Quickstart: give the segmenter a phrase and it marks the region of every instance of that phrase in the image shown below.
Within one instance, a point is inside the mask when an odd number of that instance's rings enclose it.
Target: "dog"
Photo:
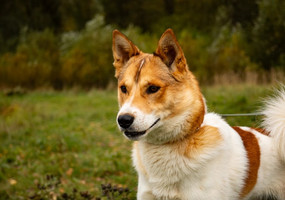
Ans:
[[[207,113],[206,101],[200,91],[198,83],[193,74],[189,71],[185,56],[172,30],[168,29],[162,35],[154,54],[143,53],[124,35],[117,30],[113,30],[113,41],[112,48],[114,60],[115,76],[118,81],[118,93],[119,111],[117,117],[117,125],[127,138],[134,141],[132,156],[134,166],[138,173],[138,183],[137,200],[229,200],[258,198],[266,196],[273,196],[278,199],[285,200],[285,90],[279,91],[277,96],[267,100],[262,112],[265,116],[263,124],[265,128],[232,127],[223,120],[217,113]]]

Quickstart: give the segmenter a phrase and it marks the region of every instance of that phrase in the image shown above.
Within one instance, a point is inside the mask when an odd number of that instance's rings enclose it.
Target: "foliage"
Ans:
[[[58,79],[57,75],[59,70],[57,69],[60,67],[59,62],[59,54],[57,37],[48,29],[46,31],[40,32],[23,33],[22,36],[20,45],[19,45],[15,54],[11,53],[7,53],[3,55],[0,59],[0,83],[2,86],[13,87],[20,86],[30,88],[42,87],[51,84],[52,80],[54,80],[54,85]]]
[[[106,88],[113,84],[114,80],[113,76],[114,72],[112,65],[112,30],[117,28],[131,38],[139,48],[150,53],[154,51],[160,36],[166,28],[173,28],[187,58],[191,70],[195,73],[202,84],[211,84],[219,81],[215,80],[226,79],[229,84],[234,75],[236,82],[248,81],[252,75],[257,82],[268,81],[275,81],[270,78],[263,78],[274,71],[285,73],[285,43],[284,39],[285,27],[284,0],[256,0],[250,1],[242,0],[238,1],[224,0],[204,0],[200,1],[190,0],[125,1],[119,0],[98,0],[76,1],[52,0],[47,3],[43,1],[29,0],[25,3],[15,0],[16,6],[10,1],[4,0],[0,9],[0,25],[6,29],[0,29],[0,88],[11,87],[21,87],[30,88],[51,87],[55,89],[60,89],[76,87],[88,88]],[[13,7],[13,11],[9,12]]]
[[[259,3],[259,15],[252,30],[251,40],[252,42],[251,46],[252,50],[251,55],[257,63],[261,65],[265,69],[269,69],[273,67],[284,67],[285,59],[285,36],[284,38],[285,30],[285,15],[284,11],[285,7],[285,2],[281,0],[276,0],[272,1],[268,0],[261,0]]]
[[[215,78],[214,73],[217,77],[223,74],[235,73],[239,78],[239,80],[245,81],[246,72],[251,71],[257,71],[257,65],[251,61],[249,56],[245,53],[245,46],[243,37],[243,33],[239,27],[234,28],[232,29],[228,26],[224,26],[220,31],[216,39],[212,43],[208,50],[209,54],[208,59],[206,65],[206,70],[202,73],[204,77],[211,81]]]
[[[93,20],[89,21],[86,25],[86,27],[81,33],[77,35],[72,39],[67,40],[68,35],[63,35],[63,40],[62,45],[64,52],[62,52],[62,70],[61,72],[63,81],[65,86],[69,87],[76,86],[79,82],[82,87],[91,87],[95,85],[98,87],[106,87],[112,79],[113,75],[113,70],[112,61],[113,59],[111,54],[112,48],[111,38],[113,27],[109,26],[104,26],[104,22],[102,16],[96,16]]]
[[[56,36],[53,32],[48,29],[42,32],[32,32],[28,30],[22,30],[21,41],[15,53],[7,53],[0,57],[0,86],[5,87],[15,87],[19,86],[32,89],[43,87],[51,87],[58,89],[75,87],[79,86],[83,88],[90,88],[94,87],[101,88],[106,88],[110,83],[114,82],[114,72],[112,64],[113,60],[112,53],[112,44],[111,37],[114,26],[105,26],[103,16],[97,15],[87,23],[85,29],[79,32],[72,31],[62,34],[60,38]],[[138,28],[130,26],[123,32],[127,35],[132,38],[139,47],[145,51],[154,51],[157,42],[157,38],[150,34],[142,34]]]
[[[258,11],[259,13],[258,6],[258,0],[246,1],[248,0],[240,0],[236,1],[230,0],[226,0],[222,2],[224,3],[220,3],[216,14],[216,23],[217,23],[214,28],[214,29],[218,28],[227,24],[235,27],[236,26],[240,26],[247,31],[251,30],[251,28],[254,24],[255,21],[258,16]]]
[[[130,1],[132,0],[124,1],[118,0],[114,1],[110,0],[101,0],[103,7],[107,24],[115,24],[122,28],[127,28],[131,24],[140,27],[145,32],[161,32],[167,28],[171,27],[178,31],[188,28],[192,28],[206,30],[210,30],[210,29],[215,21],[215,16],[219,6],[223,2],[220,0],[215,1],[207,0],[200,1],[178,0],[160,0],[154,1],[150,0]]]
[[[204,81],[208,78],[204,77],[208,73],[207,64],[207,60],[209,59],[209,55],[206,49],[207,49],[210,44],[209,40],[211,39],[205,35],[196,33],[192,33],[186,30],[185,30],[183,31],[182,31],[178,39],[181,44],[183,50],[187,60],[188,65],[190,70],[193,71],[200,81]]]
[[[86,21],[91,20],[95,13],[99,13],[101,9],[100,6],[96,0],[87,0],[83,1],[71,0],[67,1],[63,0],[52,0],[46,1],[28,0],[24,1],[18,0],[1,0],[0,15],[0,53],[6,52],[7,50],[12,51],[16,49],[19,42],[18,38],[22,29],[28,27],[32,31],[43,31],[47,29],[51,30],[57,33],[73,30],[79,30],[84,28]]]
[[[16,53],[7,53],[0,57],[0,85],[6,87],[14,87],[19,86],[29,88],[35,88],[51,86],[56,89],[60,89],[63,87],[71,87],[79,85],[85,88],[89,88],[95,85],[98,87],[105,87],[109,84],[113,77],[113,73],[111,49],[111,36],[113,28],[110,26],[104,26],[104,22],[101,16],[97,16],[92,20],[88,22],[85,29],[81,32],[72,32],[63,34],[61,39],[55,36],[53,32],[48,29],[42,32],[37,32],[23,31],[21,38],[21,42],[17,49]]]

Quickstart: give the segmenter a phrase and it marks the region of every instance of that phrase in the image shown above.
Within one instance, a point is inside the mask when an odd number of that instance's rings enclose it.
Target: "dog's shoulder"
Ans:
[[[186,138],[186,147],[184,150],[184,154],[185,156],[193,158],[198,156],[201,154],[205,153],[210,150],[214,149],[222,143],[223,139],[223,138],[218,128],[213,126],[207,125],[203,125],[205,126],[201,126],[197,132],[191,135]]]

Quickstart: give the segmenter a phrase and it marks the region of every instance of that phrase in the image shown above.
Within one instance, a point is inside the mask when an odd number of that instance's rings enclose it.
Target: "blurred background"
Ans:
[[[190,67],[202,84],[242,82],[259,83],[267,83],[284,79],[285,61],[285,2],[281,0],[203,0],[199,1],[193,0],[87,0],[83,1],[75,0],[25,0],[2,0],[0,10],[0,88],[19,86],[30,89],[48,87],[60,90],[77,86],[84,88],[105,88],[114,85],[111,45],[111,32],[116,28],[128,36],[142,50],[150,53],[155,51],[158,39],[167,27],[173,29],[185,53]]]
[[[206,99],[209,111],[220,113],[252,113],[262,107],[262,98],[274,93],[271,87],[285,82],[285,0],[279,0],[97,0],[1,0],[0,5],[0,199],[67,200],[99,199],[104,200],[117,199],[132,200],[136,197],[137,177],[130,158],[132,143],[124,138],[117,128],[116,117],[118,109],[112,52],[112,30],[118,29],[125,34],[144,52],[154,53],[161,34],[168,28],[172,28],[186,55],[190,70],[196,75],[202,86],[202,91]],[[251,116],[249,117],[228,117],[227,121],[233,126],[241,125],[259,127],[262,116]]]

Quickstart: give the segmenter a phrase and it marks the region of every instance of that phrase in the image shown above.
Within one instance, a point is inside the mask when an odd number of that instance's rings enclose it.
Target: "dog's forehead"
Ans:
[[[146,56],[142,56],[140,55],[132,58],[126,63],[121,72],[118,79],[119,81],[119,82],[123,80],[130,79],[134,79],[137,75],[139,71],[140,67],[145,60]]]
[[[141,79],[162,79],[166,80],[170,78],[168,69],[163,63],[160,59],[160,58],[151,54],[145,54],[141,55],[131,59],[125,66],[119,78],[119,81],[128,82],[132,84],[138,83]]]

